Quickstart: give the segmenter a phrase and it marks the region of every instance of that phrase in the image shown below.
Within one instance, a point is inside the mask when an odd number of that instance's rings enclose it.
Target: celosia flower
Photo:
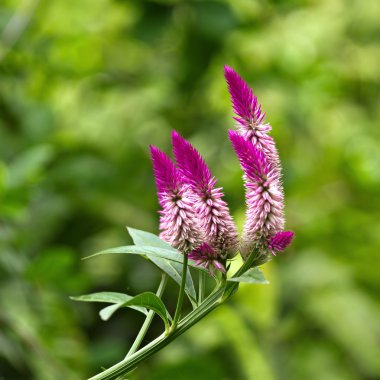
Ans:
[[[246,201],[247,205],[246,218],[243,235],[243,255],[248,255],[251,247],[256,243],[264,243],[278,232],[282,231],[284,227],[283,202],[283,195],[279,179],[279,174],[273,163],[268,162],[263,152],[250,142],[236,132],[229,130],[229,136],[242,167],[244,174],[246,193]]]
[[[212,175],[204,160],[196,149],[186,140],[175,131],[173,131],[172,136],[174,155],[179,168],[194,193],[194,199],[201,229],[205,236],[205,240],[215,253],[224,256],[235,253],[238,243],[238,236],[236,227],[230,214],[226,202],[222,199],[223,195],[222,188],[215,188],[216,180]]]
[[[241,135],[252,142],[258,149],[263,151],[270,162],[274,163],[279,169],[279,156],[273,138],[267,134],[271,129],[270,124],[264,122],[265,114],[262,110],[258,101],[252,90],[247,84],[233,69],[228,66],[225,66],[225,76],[228,86],[234,111],[238,117],[233,117],[238,123],[238,128]]]
[[[194,260],[196,264],[204,268],[209,270],[211,274],[214,274],[214,270],[216,269],[223,273],[226,273],[226,270],[224,266],[220,256],[211,246],[206,243],[202,243],[199,247],[189,253],[188,257],[193,260]]]
[[[279,232],[270,239],[268,243],[268,247],[272,254],[276,255],[275,251],[280,252],[284,251],[285,248],[290,245],[294,237],[294,232],[290,231],[281,231],[283,232]]]
[[[163,208],[160,212],[160,238],[161,238],[182,252],[187,252],[199,246],[203,240],[194,210],[194,206],[192,198],[192,193],[188,185],[184,181],[184,177],[165,153],[162,152],[157,148],[151,145],[150,150],[158,192],[159,205]]]

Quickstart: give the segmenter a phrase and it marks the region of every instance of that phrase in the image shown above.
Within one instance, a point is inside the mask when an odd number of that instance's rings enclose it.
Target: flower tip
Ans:
[[[151,145],[149,146],[151,159],[154,164],[159,162],[169,160],[169,159],[164,152],[163,152],[157,147],[153,145]]]
[[[234,130],[228,130],[229,138],[237,155],[240,161],[242,159],[242,155],[245,150],[251,150],[254,148],[250,142],[248,141],[236,131]]]
[[[240,137],[239,133],[237,131],[230,129],[228,131],[229,138],[231,141],[232,143],[233,141],[234,140]]]
[[[231,78],[231,79],[234,78],[238,77],[240,78],[239,74],[230,66],[226,65],[224,65],[224,71],[226,79]]]
[[[181,136],[174,128],[172,131],[172,138],[173,140],[179,137],[181,137]]]
[[[284,231],[284,234],[286,234],[290,240],[290,242],[294,239],[295,235],[296,234],[292,231]]]
[[[153,145],[149,145],[149,147],[150,153],[152,157],[156,155],[160,151],[157,147]]]
[[[290,245],[292,242],[295,236],[295,233],[292,231],[283,231],[282,234],[282,238],[286,245],[285,247]]]
[[[173,130],[172,133],[172,143],[174,150],[174,155],[177,156],[177,148],[178,149],[182,150],[185,145],[186,145],[187,141],[175,130]],[[179,157],[175,157],[177,158]]]
[[[236,71],[231,67],[225,64],[224,69],[225,78],[229,87],[230,91],[235,87],[240,87],[247,84],[244,81]]]
[[[243,149],[241,148],[245,146],[250,144],[246,143],[244,137],[241,136],[237,131],[233,130],[229,130],[228,133],[230,142],[231,142],[236,154],[239,158],[240,160],[240,156],[239,152]]]
[[[291,244],[296,234],[292,231],[282,231],[280,232],[279,232],[270,239],[268,246],[269,248],[272,252],[274,255],[274,251],[281,252],[287,247]]]
[[[227,65],[224,65],[224,71],[226,76],[228,73],[234,72],[234,70],[232,69],[233,68]]]

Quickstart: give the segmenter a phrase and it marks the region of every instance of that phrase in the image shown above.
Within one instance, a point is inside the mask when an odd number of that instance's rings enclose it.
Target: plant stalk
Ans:
[[[109,380],[116,379],[120,376],[129,372],[137,366],[141,362],[163,348],[194,325],[231,296],[232,296],[237,289],[239,284],[236,282],[226,282],[224,281],[195,309],[182,319],[170,334],[163,333],[158,337],[147,345],[120,362],[98,374],[88,380]],[[234,275],[234,277],[240,276],[251,267],[257,257],[257,252],[255,250]]]
[[[200,271],[199,274],[199,285],[198,300],[198,304],[201,304],[203,301],[205,293],[206,275],[203,271]]]
[[[176,309],[171,328],[170,329],[170,333],[172,333],[176,328],[178,324],[180,318],[185,291],[187,273],[188,259],[188,255],[185,251],[183,261],[182,277],[178,298]]]
[[[150,310],[134,342],[125,358],[129,357],[131,355],[136,352],[145,336],[150,325],[153,319],[155,312],[152,310]],[[167,283],[168,278],[166,274],[164,273],[163,272],[159,286],[157,290],[156,295],[160,298],[161,298]]]
[[[197,308],[190,313],[178,324],[176,329],[168,335],[165,333],[162,334],[150,343],[122,361],[89,379],[90,380],[107,380],[116,379],[120,376],[129,372],[137,366],[141,362],[160,350],[186,331],[214,309],[221,303],[219,301],[224,291],[224,286],[219,288],[213,293]]]

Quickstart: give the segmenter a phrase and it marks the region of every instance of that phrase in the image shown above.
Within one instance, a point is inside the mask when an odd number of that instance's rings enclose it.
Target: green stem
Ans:
[[[184,297],[186,282],[187,272],[188,260],[188,256],[186,252],[185,251],[183,261],[182,278],[179,292],[177,304],[175,313],[170,331],[171,334],[176,328],[178,324],[180,318],[182,307]]]
[[[112,380],[131,371],[141,362],[163,348],[195,324],[220,305],[234,293],[238,287],[238,282],[222,282],[200,305],[180,321],[175,329],[168,335],[165,332],[150,343],[122,361],[89,379],[90,380]],[[253,252],[238,271],[233,276],[238,277],[251,267],[257,257],[257,252]]]
[[[198,300],[198,304],[201,304],[203,301],[205,293],[205,292],[206,274],[202,271],[199,271],[199,287]]]
[[[243,264],[239,269],[233,276],[234,277],[238,277],[240,276],[253,266],[258,257],[258,251],[254,250]],[[222,302],[223,302],[232,296],[237,290],[239,286],[238,282],[227,281],[227,283],[225,291],[222,298]]]
[[[126,358],[132,355],[139,347],[147,332],[148,328],[149,328],[154,316],[155,312],[152,310],[150,310],[134,342],[125,358]],[[159,298],[161,298],[167,283],[168,278],[166,274],[162,274],[161,280],[158,288],[156,294]]]
[[[116,379],[120,376],[129,372],[133,369],[140,363],[167,345],[195,324],[214,309],[221,304],[220,299],[224,291],[224,286],[218,288],[207,298],[204,301],[201,305],[190,313],[179,323],[177,327],[172,333],[168,335],[164,333],[147,345],[127,358],[104,371],[90,378],[89,380],[109,380]]]
[[[238,270],[232,277],[239,277],[249,269],[251,268],[258,256],[258,252],[255,250],[254,250],[243,264]]]

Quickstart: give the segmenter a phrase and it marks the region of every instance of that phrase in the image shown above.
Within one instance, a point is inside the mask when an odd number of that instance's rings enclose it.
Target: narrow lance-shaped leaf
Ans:
[[[163,248],[169,250],[171,250],[178,253],[178,251],[173,247],[169,244],[161,239],[156,235],[152,233],[136,229],[129,227],[127,227],[128,232],[132,238],[135,245],[144,246],[150,246]]]
[[[100,292],[84,295],[74,297],[70,297],[72,300],[86,302],[99,302],[103,303],[122,304],[132,299],[133,297],[129,295],[123,293],[113,292]],[[146,315],[148,313],[145,307],[135,306],[130,307]]]
[[[165,273],[169,276],[179,285],[181,284],[183,265],[176,262],[171,261],[154,257],[147,256],[151,261],[159,268]],[[185,288],[185,292],[189,299],[194,309],[197,305],[196,298],[196,294],[193,281],[190,272],[189,268],[187,268],[187,272]]]
[[[151,292],[146,292],[138,295],[125,302],[109,306],[105,308],[100,311],[100,315],[103,320],[107,320],[119,309],[125,307],[143,307],[152,310],[160,316],[165,324],[165,328],[168,329],[169,327],[169,323],[170,315],[161,299],[158,296]]]
[[[132,254],[141,255],[145,256],[148,255],[169,260],[176,262],[182,263],[183,259],[182,255],[176,251],[170,250],[169,249],[150,246],[136,246],[133,245],[129,246],[122,246],[108,249],[94,254],[85,258],[86,259],[102,255],[111,254]]]
[[[172,261],[172,262],[183,263],[183,255],[176,250],[172,249],[163,248],[152,246],[128,245],[130,246],[124,246],[116,247],[104,250],[89,256],[82,258],[87,259],[103,255],[110,254],[132,254],[146,256],[150,255],[159,258]],[[194,261],[189,260],[189,266],[199,270],[205,270],[197,266],[196,266]]]
[[[128,231],[136,245],[148,245],[165,248],[177,252],[177,250],[162,240],[157,236],[151,233],[127,227]],[[148,258],[164,272],[170,276],[177,284],[181,285],[182,271],[182,264],[153,256],[151,255],[147,255]],[[187,271],[185,291],[190,300],[194,307],[196,306],[196,294],[192,278],[189,269]]]
[[[233,277],[228,279],[228,281],[235,282],[245,283],[258,284],[268,284],[269,282],[264,276],[263,272],[257,267],[255,267],[250,269],[238,277]]]

